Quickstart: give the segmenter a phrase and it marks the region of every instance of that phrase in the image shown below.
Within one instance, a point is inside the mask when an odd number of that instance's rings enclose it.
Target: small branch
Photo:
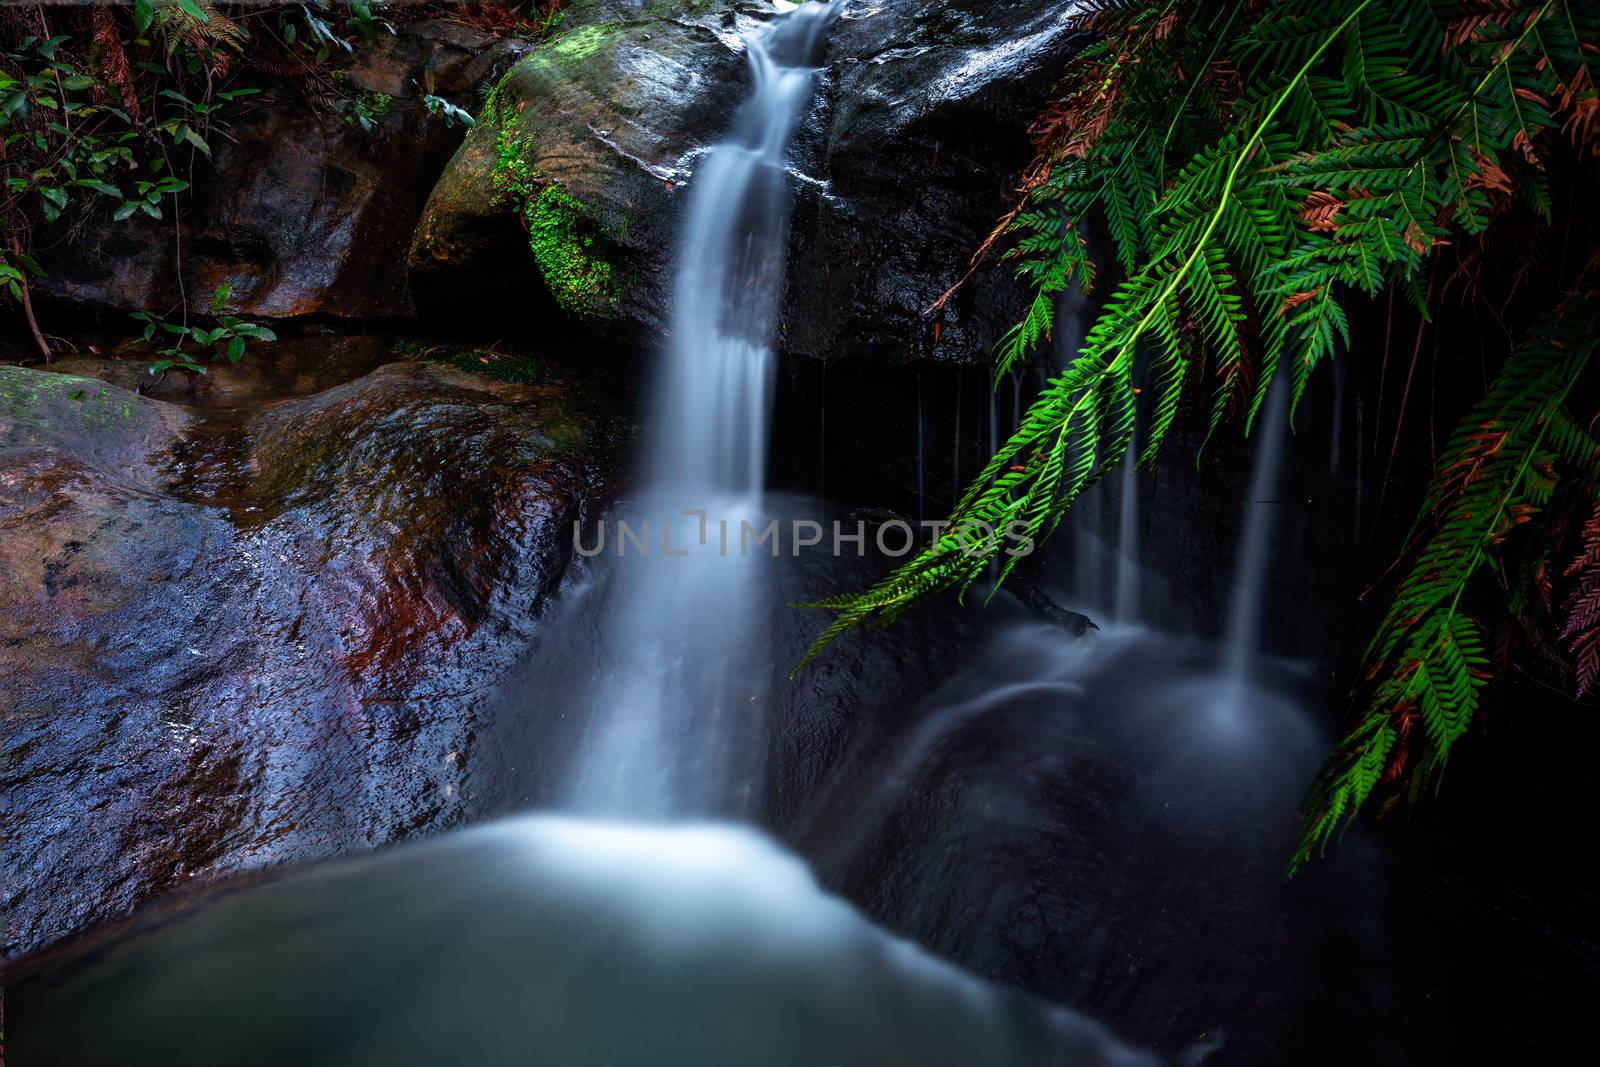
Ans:
[[[18,270],[18,285],[20,292],[22,309],[31,335],[45,363],[53,363],[53,353],[37,322],[31,301],[30,287],[26,270]],[[20,258],[21,252],[20,243],[13,237],[11,244],[12,252]]]

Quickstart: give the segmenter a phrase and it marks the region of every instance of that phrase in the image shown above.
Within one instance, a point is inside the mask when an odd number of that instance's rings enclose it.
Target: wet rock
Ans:
[[[463,817],[462,779],[477,756],[477,710],[528,639],[542,601],[566,565],[572,525],[598,490],[602,467],[592,446],[604,417],[579,410],[558,384],[502,384],[439,365],[395,364],[314,396],[205,416],[88,378],[0,366],[0,708],[7,824],[1,847],[7,955],[26,951],[108,918],[196,878],[363,848],[450,825]]]
[[[205,298],[221,283],[233,286],[229,308],[239,314],[280,318],[315,315],[364,320],[404,317],[411,311],[402,261],[417,219],[435,181],[465,131],[424,110],[421,87],[431,81],[435,93],[470,111],[476,109],[475,89],[509,63],[520,43],[492,41],[475,31],[449,22],[411,22],[364,45],[327,75],[353,99],[369,98],[378,112],[371,131],[348,122],[325,100],[308,100],[304,82],[267,80],[266,88],[213,144],[213,164],[197,163],[192,198],[185,208],[181,250],[173,238],[172,222],[136,216],[124,222],[97,221],[81,237],[53,248],[35,290],[50,301],[109,312],[176,307],[183,295]]]
[[[878,922],[985,978],[1075,1005],[1130,1038],[1173,1053],[1225,1033],[1225,1063],[1347,1062],[1370,1034],[1341,1032],[1339,1018],[1370,1018],[1379,1034],[1401,1029],[1404,1011],[1383,989],[1392,960],[1379,921],[1377,872],[1363,843],[1351,838],[1339,862],[1285,880],[1299,797],[1329,743],[1317,731],[1305,679],[1279,669],[1243,696],[1214,681],[1215,647],[1125,627],[1075,640],[1055,625],[1014,621],[985,634],[961,667],[915,706],[857,722],[800,817],[784,828],[827,886],[857,903]]]
[[[783,347],[807,355],[978,360],[1019,314],[1023,296],[1007,268],[982,269],[935,327],[920,312],[947,288],[1000,213],[1014,172],[1029,156],[1025,126],[1063,62],[1080,43],[1065,25],[1066,6],[960,0],[939,4],[872,5],[850,2],[829,43],[827,70],[793,152],[794,217],[791,280],[782,325]],[[616,0],[581,0],[570,8],[567,32],[533,50],[508,73],[432,195],[410,256],[420,311],[443,313],[465,296],[486,314],[542,277],[548,306],[625,332],[652,334],[667,322],[680,213],[699,158],[725,134],[750,78],[741,37],[773,14],[770,6],[719,0],[689,6]],[[537,215],[542,200],[563,197],[565,236],[588,266],[578,286],[527,247],[551,238],[552,217]]]
[[[922,312],[959,279],[969,259],[1005,209],[1018,172],[1032,154],[1026,131],[1064,65],[1085,40],[1066,25],[1072,6],[1019,0],[948,0],[925,3],[870,3],[850,3],[831,43],[830,75],[824,87],[813,175],[826,185],[803,184],[795,215],[791,302],[785,321],[785,349],[819,358],[866,356],[902,361],[917,357],[983,363],[1000,336],[1020,318],[1027,295],[1009,267],[991,262],[977,272],[940,316],[925,319]]]
[[[352,379],[395,359],[396,338],[370,335],[334,335],[330,336],[283,336],[273,343],[248,350],[245,358],[237,363],[211,362],[204,375],[173,371],[156,377],[148,373],[149,363],[159,357],[152,345],[110,342],[111,358],[88,355],[66,355],[37,369],[93,377],[146,396],[188,405],[209,406],[236,405],[315,393]]]
[[[664,327],[671,293],[672,255],[679,236],[678,207],[696,157],[719,138],[741,96],[745,65],[734,26],[752,27],[772,9],[755,4],[640,4],[627,0],[581,0],[569,8],[564,23],[572,28],[526,54],[495,87],[477,123],[440,179],[423,214],[410,259],[419,310],[456,308],[462,295],[486,312],[519,290],[541,291],[552,311],[558,304],[574,317],[623,322],[646,332]],[[533,254],[544,228],[536,224],[541,200],[563,195],[573,239],[593,266],[585,274],[607,276],[583,290]]]

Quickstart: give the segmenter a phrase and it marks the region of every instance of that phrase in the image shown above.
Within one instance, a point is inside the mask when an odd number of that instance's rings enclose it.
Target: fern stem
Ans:
[[[1204,79],[1197,73],[1191,80],[1175,111],[1163,136],[1156,160],[1156,185],[1158,189],[1164,185],[1166,154],[1174,133],[1182,119],[1185,109],[1195,90]],[[1215,35],[1211,51],[1199,68],[1200,72],[1208,70],[1226,41],[1235,19],[1244,7],[1243,3],[1237,3],[1232,8],[1225,23]]]
[[[1254,150],[1269,129],[1295,88],[1305,79],[1333,44],[1374,0],[1362,1],[1331,31],[1286,84],[1240,150],[1237,159],[1229,171],[1216,207],[1186,260],[1176,272],[1119,349],[1113,364],[1121,364],[1153,320],[1155,313],[1174,295],[1189,271],[1200,257],[1224,215],[1239,176]]]
[[[1518,464],[1514,477],[1506,479],[1504,491],[1499,495],[1492,512],[1492,520],[1486,528],[1492,537],[1518,488],[1524,483],[1530,466],[1538,455],[1552,420],[1551,416],[1563,407],[1568,396],[1580,377],[1579,367],[1574,367],[1574,373],[1568,375],[1559,390],[1551,399],[1546,409],[1545,417],[1539,420],[1537,433]],[[1486,542],[1480,541],[1473,545],[1465,573],[1474,574],[1487,556]],[[1444,615],[1447,624],[1454,616],[1467,584],[1463,581],[1457,588]],[[1585,350],[1584,363],[1593,346]]]

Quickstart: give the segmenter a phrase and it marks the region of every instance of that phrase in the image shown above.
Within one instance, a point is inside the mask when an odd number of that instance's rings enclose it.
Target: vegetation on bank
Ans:
[[[1593,390],[1586,379],[1600,324],[1600,258],[1586,214],[1600,142],[1600,7],[1564,0],[1286,0],[1279,3],[1095,0],[1071,17],[1097,40],[1072,61],[1034,128],[1036,155],[1024,174],[1019,199],[973,261],[999,251],[1034,288],[1033,305],[997,349],[1002,375],[1050,336],[1059,295],[1113,270],[1119,276],[1075,359],[1049,386],[961,498],[939,540],[870,589],[814,604],[838,613],[807,659],[860,623],[888,624],[937,590],[967,587],[996,564],[1003,579],[1017,561],[974,550],[973,523],[1048,537],[1078,496],[1119,466],[1142,419],[1141,463],[1155,464],[1182,407],[1207,403],[1212,431],[1232,419],[1249,428],[1280,378],[1297,408],[1321,363],[1389,356],[1351,348],[1350,305],[1390,296],[1432,320],[1451,285],[1488,321],[1485,272],[1510,264],[1511,284],[1496,300],[1541,298],[1520,288],[1538,263],[1572,263],[1537,328],[1510,352],[1480,401],[1438,454],[1432,482],[1395,570],[1400,576],[1353,695],[1357,719],[1310,794],[1291,867],[1307,861],[1380,791],[1387,806],[1433,788],[1485,698],[1490,637],[1546,652],[1560,643],[1578,695],[1600,679],[1600,484]],[[1092,220],[1110,233],[1110,263],[1096,261],[1082,234]],[[1136,363],[1147,360],[1149,389],[1136,388]]]
[[[515,136],[513,126],[498,115],[495,97],[491,94],[484,111],[484,120],[497,126],[492,180],[497,193],[514,201],[528,233],[529,246],[542,278],[559,306],[582,319],[603,319],[611,313],[618,298],[611,263],[598,251],[596,237],[603,229],[582,202],[559,183],[547,180],[530,162],[524,141]]]
[[[368,132],[397,106],[397,98],[350,84],[333,64],[389,33],[401,17],[450,17],[491,33],[545,34],[560,20],[566,0],[517,0],[507,3],[442,3],[384,4],[371,0],[248,3],[207,0],[137,0],[129,5],[10,6],[0,10],[0,299],[17,305],[42,359],[51,360],[52,348],[35,315],[32,283],[43,276],[38,249],[77,238],[92,219],[128,220],[136,215],[171,223],[175,258],[182,259],[183,219],[195,177],[210,165],[212,150],[268,83],[289,80],[305,106]],[[199,372],[210,354],[237,359],[239,334],[220,305],[212,327],[191,326],[190,293],[171,308],[148,308],[140,317],[178,338],[179,355],[166,354],[153,369],[176,367]],[[420,84],[405,106],[422,108],[450,125],[471,125],[471,115]]]
[[[1452,289],[1486,322],[1501,302],[1543,306],[1538,325],[1507,350],[1478,402],[1440,450],[1354,693],[1356,720],[1313,789],[1292,864],[1304,863],[1379,796],[1386,807],[1436,788],[1453,748],[1480,715],[1495,655],[1562,663],[1578,696],[1600,681],[1600,478],[1590,364],[1600,331],[1600,260],[1589,211],[1600,141],[1600,8],[1570,0],[1205,0],[1094,0],[1072,16],[1096,41],[1072,61],[1034,128],[1036,150],[1015,205],[977,255],[1011,261],[1035,292],[1031,308],[998,348],[1000,373],[1033,356],[1052,331],[1057,300],[1072,286],[1103,288],[1104,308],[1074,361],[1051,384],[961,499],[942,538],[870,590],[822,602],[838,614],[810,655],[862,622],[889,623],[929,595],[1016,565],[975,551],[972,523],[1048,537],[1082,493],[1120,465],[1141,422],[1140,462],[1157,463],[1182,410],[1202,405],[1212,433],[1229,423],[1248,431],[1278,381],[1297,409],[1320,364],[1363,359],[1408,390],[1416,357],[1353,345],[1351,308],[1387,298],[1434,320]],[[70,239],[94,216],[168,222],[180,251],[190,185],[267,79],[292,79],[338,122],[373,130],[398,99],[345,85],[328,64],[389,31],[400,11],[364,1],[255,4],[144,0],[126,6],[0,8],[0,291],[18,306],[43,359],[52,354],[31,307],[41,244]],[[482,116],[495,140],[494,186],[517,204],[537,266],[562,309],[592,320],[613,312],[619,278],[603,252],[610,234],[574,191],[536,172],[491,92]],[[203,306],[140,311],[146,339],[168,339],[152,369],[202,371],[209,358],[239,359],[248,339],[271,340],[271,331],[229,314],[225,285]],[[492,31],[547,35],[558,25],[563,0],[413,7],[404,10],[459,18]],[[527,62],[580,63],[608,44],[612,30],[587,25],[554,39]],[[454,124],[472,119],[423,84],[414,103]],[[1098,259],[1082,236],[1091,223],[1110,235],[1108,253]],[[461,360],[514,373],[477,353]],[[1549,293],[1527,282],[1557,276]]]

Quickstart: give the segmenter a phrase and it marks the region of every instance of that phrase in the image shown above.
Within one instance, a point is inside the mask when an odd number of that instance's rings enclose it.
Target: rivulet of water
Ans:
[[[668,350],[654,399],[653,428],[643,465],[644,487],[631,528],[647,532],[651,551],[619,563],[611,618],[603,628],[611,645],[605,675],[593,694],[592,723],[574,764],[567,800],[579,812],[650,818],[740,814],[760,777],[760,688],[770,669],[760,661],[767,594],[759,554],[739,550],[745,523],[759,533],[774,364],[772,344],[784,270],[791,197],[785,160],[788,146],[813,92],[820,55],[839,4],[808,3],[776,19],[746,38],[753,87],[726,140],[709,153],[692,178]]]

